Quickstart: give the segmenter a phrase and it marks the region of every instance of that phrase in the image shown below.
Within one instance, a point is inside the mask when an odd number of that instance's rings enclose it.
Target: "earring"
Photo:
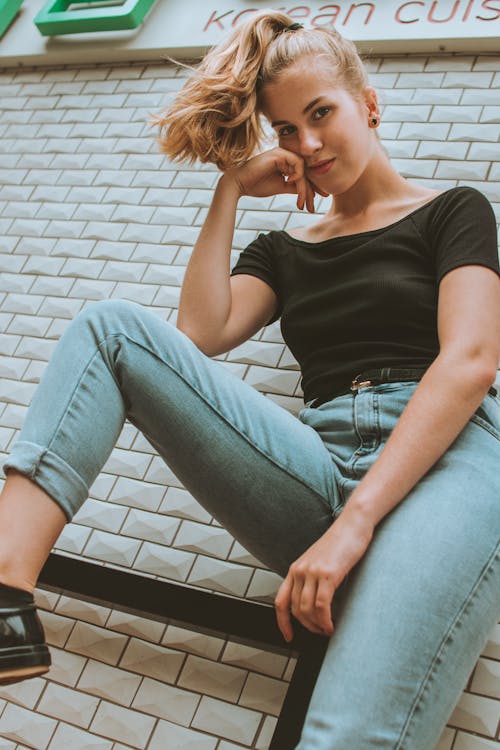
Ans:
[[[371,122],[374,127],[375,126],[377,125],[379,121],[377,116],[376,118],[376,116],[371,119]]]

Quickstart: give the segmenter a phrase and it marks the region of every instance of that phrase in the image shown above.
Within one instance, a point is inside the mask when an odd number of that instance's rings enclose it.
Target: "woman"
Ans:
[[[277,620],[287,642],[293,637],[291,614],[311,631],[331,638],[306,719],[299,750],[433,749],[499,613],[500,402],[493,387],[500,351],[499,273],[494,216],[487,199],[474,188],[458,187],[440,193],[409,183],[394,170],[378,139],[379,106],[353,44],[329,29],[303,29],[282,12],[261,11],[208,54],[160,122],[164,150],[173,157],[215,162],[223,171],[185,276],[176,330],[133,302],[109,301],[88,306],[66,330],[43,377],[18,440],[4,466],[7,477],[0,505],[3,640],[0,661],[4,682],[42,674],[49,660],[31,600],[38,572],[65,523],[78,509],[113,447],[126,417],[141,429],[183,483],[245,547],[285,578],[276,597]],[[280,315],[285,339],[301,365],[306,406],[296,419],[208,358],[233,348]],[[282,194],[297,194],[297,206],[313,213],[315,194],[334,197],[327,213],[306,229],[261,234],[243,253],[230,276],[229,261],[238,198]],[[279,146],[253,157],[261,132],[261,112],[277,133]]]

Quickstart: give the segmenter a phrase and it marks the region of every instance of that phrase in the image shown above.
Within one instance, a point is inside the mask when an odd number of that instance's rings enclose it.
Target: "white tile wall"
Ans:
[[[181,73],[167,64],[140,64],[0,72],[0,446],[4,454],[18,433],[35,386],[64,327],[89,300],[119,297],[140,301],[164,319],[174,319],[185,267],[210,201],[217,173],[211,166],[181,168],[159,155],[146,119],[182,84]],[[295,658],[226,639],[216,633],[198,632],[37,590],[37,599],[54,661],[49,676],[0,689],[0,748],[127,750],[131,748],[195,750],[268,749]],[[127,423],[87,502],[57,541],[57,550],[166,579],[271,603],[280,580],[229,536],[184,488],[143,436]],[[439,189],[470,183],[488,195],[500,220],[499,56],[460,54],[373,57],[366,62],[383,104],[381,136],[395,166],[407,179]],[[500,750],[500,623],[493,631],[436,750]],[[273,324],[223,358],[226,367],[294,413],[301,407],[298,366],[283,343],[278,324]],[[288,228],[304,222],[291,195],[260,200],[247,198],[240,202],[233,257],[262,230]],[[325,200],[318,200],[317,211],[325,210]]]

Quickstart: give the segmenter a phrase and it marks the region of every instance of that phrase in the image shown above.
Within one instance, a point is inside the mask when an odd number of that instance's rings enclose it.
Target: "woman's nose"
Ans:
[[[314,153],[320,149],[322,144],[318,133],[313,130],[303,130],[299,135],[299,144],[300,150],[302,155],[309,155]]]

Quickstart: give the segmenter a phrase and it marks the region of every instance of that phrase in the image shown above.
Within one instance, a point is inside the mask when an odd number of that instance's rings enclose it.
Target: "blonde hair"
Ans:
[[[264,85],[275,80],[283,70],[302,56],[307,54],[326,55],[335,71],[337,82],[355,97],[360,97],[362,91],[368,84],[366,70],[353,42],[342,37],[334,28],[318,27],[288,30],[294,20],[281,11],[263,10],[252,15],[250,19],[236,27],[229,37],[210,50],[188,78],[182,89],[165,112],[153,118],[153,124],[160,126],[160,150],[174,160],[212,162],[222,170],[245,163],[260,146],[264,135],[261,117],[262,110],[259,93]]]

